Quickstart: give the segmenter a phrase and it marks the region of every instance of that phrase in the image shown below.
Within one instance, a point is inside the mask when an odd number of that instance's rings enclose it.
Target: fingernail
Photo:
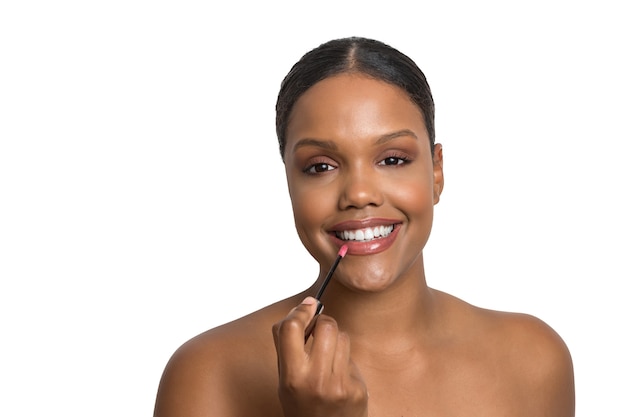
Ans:
[[[301,304],[308,305],[316,305],[318,304],[318,300],[311,296],[307,296],[302,302]]]

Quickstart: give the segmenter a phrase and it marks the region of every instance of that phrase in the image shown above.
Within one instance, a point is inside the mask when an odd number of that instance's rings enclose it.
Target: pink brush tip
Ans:
[[[346,254],[348,250],[348,246],[345,244],[344,245],[343,244],[339,250],[338,255],[339,256],[344,257]]]

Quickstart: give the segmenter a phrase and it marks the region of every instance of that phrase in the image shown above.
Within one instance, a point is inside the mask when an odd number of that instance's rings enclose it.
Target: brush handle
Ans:
[[[335,261],[325,278],[315,298],[319,301],[335,270],[337,266],[342,258],[341,256],[338,256]]]
[[[314,328],[318,316],[323,312],[324,306],[320,300],[323,293],[340,261],[344,257],[347,252],[347,245],[343,245],[339,250],[338,255],[326,276],[315,298],[316,298],[318,303],[316,311],[314,316],[309,324],[305,330],[305,344],[308,339]]]

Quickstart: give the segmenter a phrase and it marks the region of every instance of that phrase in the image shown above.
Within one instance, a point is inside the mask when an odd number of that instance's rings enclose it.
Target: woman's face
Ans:
[[[342,74],[319,81],[300,97],[293,108],[287,129],[284,161],[296,227],[303,244],[326,272],[342,244],[348,244],[348,254],[334,276],[345,285],[367,291],[383,289],[421,264],[421,255],[432,226],[433,210],[443,186],[441,147],[436,145],[434,159],[431,153],[427,131],[420,111],[404,91],[393,85],[358,74]]]

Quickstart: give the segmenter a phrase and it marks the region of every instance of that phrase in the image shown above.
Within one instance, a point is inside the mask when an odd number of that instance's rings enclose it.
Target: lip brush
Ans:
[[[317,318],[322,311],[324,307],[320,300],[322,295],[332,276],[339,263],[347,253],[347,245],[343,244],[338,252],[338,255],[326,276],[322,284],[315,297],[318,303],[315,315],[307,327],[305,331],[305,344],[308,339],[315,325]]]

